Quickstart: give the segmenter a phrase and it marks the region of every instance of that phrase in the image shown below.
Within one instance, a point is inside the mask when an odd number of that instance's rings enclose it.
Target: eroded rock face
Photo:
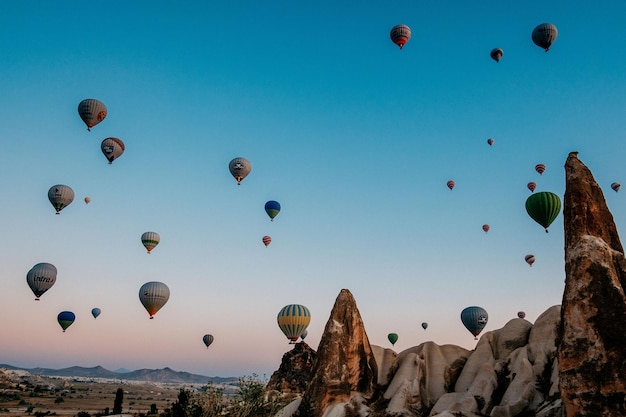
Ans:
[[[313,377],[304,395],[295,415],[299,417],[322,417],[331,406],[335,409],[343,403],[349,403],[354,396],[366,401],[373,393],[377,382],[378,368],[359,312],[353,296],[347,289],[343,289],[338,296],[327,323],[317,351],[317,356],[313,364]],[[359,403],[351,407],[361,407]]]
[[[266,387],[266,392],[278,391],[284,394],[303,394],[312,377],[312,366],[316,353],[309,345],[304,342],[295,343],[294,348],[284,354],[279,369],[273,373]]]
[[[580,416],[609,417],[626,415],[626,260],[613,218],[607,207],[602,191],[589,170],[578,158],[576,153],[570,153],[565,165],[566,177],[566,189],[564,203],[566,281],[561,313],[562,325],[558,356],[561,398],[568,417]]]

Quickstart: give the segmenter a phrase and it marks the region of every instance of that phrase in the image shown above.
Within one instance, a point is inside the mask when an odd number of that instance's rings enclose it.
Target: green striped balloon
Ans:
[[[290,343],[295,343],[306,329],[310,322],[311,316],[308,308],[302,305],[292,304],[282,308],[278,314],[277,319],[278,325],[281,330],[290,341]]]
[[[559,214],[561,209],[561,200],[555,193],[549,192],[539,192],[534,194],[533,194],[527,199],[525,204],[527,212],[531,218],[544,227],[547,234],[548,228],[550,225],[556,218]]]

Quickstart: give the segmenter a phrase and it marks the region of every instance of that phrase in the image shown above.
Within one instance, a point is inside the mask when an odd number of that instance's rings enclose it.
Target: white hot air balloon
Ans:
[[[242,157],[238,157],[231,160],[229,164],[229,170],[231,174],[237,181],[238,185],[240,185],[241,181],[251,172],[252,166],[249,160]]]
[[[98,124],[106,118],[107,114],[107,109],[105,105],[100,101],[96,99],[85,99],[80,102],[78,106],[78,112],[80,117],[86,125],[89,132],[93,126]]]
[[[113,137],[109,137],[104,139],[101,143],[101,150],[102,152],[109,162],[111,165],[113,161],[118,158],[124,153],[125,149],[125,144],[121,139]]]
[[[29,270],[27,274],[27,282],[30,288],[36,296],[35,300],[39,300],[42,295],[53,286],[56,281],[57,275],[57,268],[53,265],[49,263],[38,263]]]
[[[59,184],[51,187],[48,192],[48,197],[50,202],[56,210],[56,214],[59,214],[61,210],[67,206],[73,201],[74,197],[74,191],[68,186]]]
[[[160,237],[158,233],[154,232],[146,232],[142,234],[141,239],[142,243],[147,250],[147,253],[150,254],[152,249],[158,245],[160,241]]]
[[[142,285],[139,291],[139,298],[142,304],[150,316],[150,319],[153,319],[154,315],[166,304],[170,296],[170,291],[167,285],[161,282],[151,281]]]

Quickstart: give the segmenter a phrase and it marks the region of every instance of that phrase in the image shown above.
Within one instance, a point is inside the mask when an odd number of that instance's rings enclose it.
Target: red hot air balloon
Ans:
[[[447,186],[451,191],[455,186],[455,181],[451,180],[450,180],[448,181],[447,182]]]
[[[271,243],[272,239],[270,236],[264,236],[262,239],[262,241],[266,247]]]
[[[541,175],[542,175],[544,171],[545,173],[546,167],[544,164],[538,164],[535,166],[535,170]]]
[[[490,228],[491,227],[487,224],[485,224],[482,226],[482,230],[486,233],[489,232]]]
[[[391,40],[402,49],[404,45],[408,42],[411,36],[411,31],[409,27],[403,24],[395,25],[391,30],[390,35]]]
[[[537,184],[534,182],[530,182],[527,184],[527,188],[533,193],[536,188]]]

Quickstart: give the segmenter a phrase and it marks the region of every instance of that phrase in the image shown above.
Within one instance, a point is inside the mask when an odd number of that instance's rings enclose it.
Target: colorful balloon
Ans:
[[[560,212],[561,206],[560,198],[555,194],[551,192],[538,192],[537,194],[533,194],[527,199],[525,204],[527,212],[531,218],[544,227],[547,234],[548,228],[550,225],[556,218]]]
[[[536,188],[537,184],[534,182],[530,182],[527,184],[527,188],[533,193]]]
[[[448,180],[446,184],[449,189],[452,190],[455,186],[455,181],[451,180]]]
[[[524,319],[526,315],[527,314],[523,311],[519,311],[517,314],[517,317],[521,319]]]
[[[542,23],[534,28],[531,36],[534,43],[538,46],[542,48],[547,52],[552,44],[556,39],[558,35],[558,31],[555,25],[550,23]]]
[[[398,339],[398,335],[395,333],[389,333],[388,335],[388,339],[392,346],[396,343]]]
[[[207,348],[213,343],[214,339],[214,337],[210,334],[205,334],[202,339]]]
[[[402,49],[405,44],[410,40],[411,35],[411,31],[409,27],[403,24],[400,24],[393,27],[390,32],[390,37],[392,41]]]
[[[85,197],[84,200],[86,204],[89,204],[91,202],[91,198],[89,197]]]
[[[311,316],[307,307],[297,304],[291,304],[282,308],[277,315],[277,319],[278,325],[281,330],[290,341],[290,344],[294,344],[306,329],[310,322]]]
[[[488,233],[490,229],[490,226],[488,224],[484,224],[482,227],[482,230],[486,233]]]
[[[265,247],[269,246],[270,242],[271,244],[272,238],[269,236],[264,236],[262,239],[263,244],[264,242]]]
[[[91,311],[91,313],[94,318],[94,319],[98,317],[101,313],[101,309],[99,308],[93,308]]]
[[[48,192],[48,197],[50,202],[56,210],[56,215],[60,214],[61,209],[62,210],[70,204],[71,204],[74,198],[74,191],[69,186],[58,184],[50,188]]]
[[[487,143],[490,145],[488,146],[492,146],[494,144],[495,140],[493,138],[489,138],[487,141]]]
[[[428,323],[424,322],[422,324],[421,322],[421,327],[425,330],[427,329],[428,325]]]
[[[75,320],[75,315],[73,312],[67,311],[63,311],[57,315],[57,320],[59,324],[63,330],[64,333],[68,327],[72,325]]]
[[[160,237],[158,233],[154,232],[144,232],[141,237],[141,239],[142,243],[147,250],[147,253],[150,254],[153,249],[158,245],[160,241]]]
[[[534,255],[530,254],[529,254],[525,256],[525,260],[529,265],[531,268],[536,259]]]
[[[265,210],[269,217],[270,217],[271,221],[278,215],[281,209],[281,205],[276,201],[271,200],[266,202],[265,206]]]
[[[101,101],[94,99],[85,99],[80,102],[78,106],[78,112],[80,117],[86,125],[89,132],[93,127],[101,122],[106,118],[107,114],[107,109],[105,105]]]
[[[241,181],[251,172],[252,167],[250,161],[242,157],[238,157],[231,160],[229,164],[229,170],[231,174],[237,180],[237,184],[240,185]]]
[[[101,150],[104,155],[109,162],[111,165],[113,161],[118,158],[124,153],[125,149],[124,143],[121,139],[113,137],[109,137],[104,139],[101,143]]]
[[[39,263],[35,265],[28,271],[26,279],[29,286],[38,301],[42,295],[52,287],[56,281],[57,275],[57,268],[53,265],[49,263]]]
[[[488,315],[486,311],[482,308],[477,306],[472,306],[466,308],[462,310],[461,315],[461,320],[464,325],[471,334],[474,335],[476,341],[478,339],[477,337],[480,333],[485,327],[487,323],[488,319]]]
[[[541,175],[542,175],[544,171],[545,173],[546,167],[544,164],[538,164],[535,166],[535,170]]]
[[[617,182],[613,182],[611,185],[611,188],[616,192],[618,192],[621,186],[621,184]]]
[[[142,285],[139,291],[139,298],[146,311],[149,313],[150,319],[153,319],[154,315],[166,304],[170,296],[170,291],[167,285],[161,282],[151,281]]]
[[[490,54],[491,58],[495,60],[497,63],[502,58],[503,54],[503,50],[500,48],[495,48],[491,50]]]

